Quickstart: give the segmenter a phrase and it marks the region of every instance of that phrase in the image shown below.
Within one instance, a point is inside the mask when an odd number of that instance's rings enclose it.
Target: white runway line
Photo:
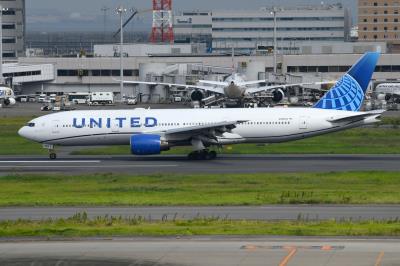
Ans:
[[[8,166],[0,166],[0,169],[6,169],[31,168],[113,168],[117,167],[126,168],[152,168],[156,167],[167,168],[175,168],[180,166],[178,165],[132,165],[126,164],[128,165],[105,165],[107,166],[101,165],[90,166],[86,165],[79,165],[75,166],[69,165],[61,165],[57,166],[53,165],[47,166],[49,165],[43,165],[39,166],[39,165],[28,166],[24,165]]]
[[[86,160],[78,161],[53,161],[50,160],[46,161],[0,161],[1,164],[10,163],[36,163],[34,164],[41,163],[54,163],[52,164],[59,163],[93,163],[101,163],[101,161],[100,160],[84,161]]]

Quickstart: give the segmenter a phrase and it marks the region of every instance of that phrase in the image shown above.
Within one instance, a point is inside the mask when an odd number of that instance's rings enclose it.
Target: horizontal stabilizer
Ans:
[[[385,110],[375,110],[377,111],[373,111],[355,115],[354,116],[350,116],[334,119],[328,120],[329,122],[334,123],[348,123],[360,121],[364,120],[367,118],[374,117],[374,115],[377,119],[381,114],[385,112]]]

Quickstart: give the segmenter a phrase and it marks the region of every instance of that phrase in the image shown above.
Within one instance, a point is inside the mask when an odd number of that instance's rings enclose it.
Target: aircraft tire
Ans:
[[[211,152],[208,152],[208,158],[209,160],[213,160],[217,158],[217,152],[213,151],[209,151]]]
[[[57,159],[57,155],[54,153],[50,153],[49,158],[52,160],[56,160]]]

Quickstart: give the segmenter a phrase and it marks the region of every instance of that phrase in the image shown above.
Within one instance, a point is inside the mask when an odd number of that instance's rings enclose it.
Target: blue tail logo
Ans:
[[[314,107],[315,108],[336,110],[353,111],[355,112],[360,110],[364,100],[365,94],[379,58],[380,54],[376,52],[369,52],[364,55],[335,85]]]

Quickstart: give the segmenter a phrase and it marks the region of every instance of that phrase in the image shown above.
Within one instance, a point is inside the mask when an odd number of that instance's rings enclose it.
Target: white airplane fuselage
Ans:
[[[238,84],[245,82],[244,77],[242,77],[242,75],[235,73],[225,79],[225,82],[229,84],[228,86],[224,87],[224,93],[228,98],[233,99],[242,99],[244,96],[247,88],[243,86],[239,86]]]
[[[356,127],[377,122],[379,114],[364,120],[333,123],[329,121],[364,113],[308,108],[257,108],[255,109],[190,109],[150,110],[140,109],[126,110],[76,111],[57,113],[44,116],[31,121],[19,131],[20,135],[26,138],[40,143],[65,146],[116,145],[129,145],[131,136],[141,134],[158,134],[168,143],[169,147],[191,145],[190,142],[193,135],[189,133],[162,135],[169,130],[182,129],[213,124],[223,121],[241,121],[235,128],[217,137],[218,144],[255,143],[276,143],[297,140]]]

